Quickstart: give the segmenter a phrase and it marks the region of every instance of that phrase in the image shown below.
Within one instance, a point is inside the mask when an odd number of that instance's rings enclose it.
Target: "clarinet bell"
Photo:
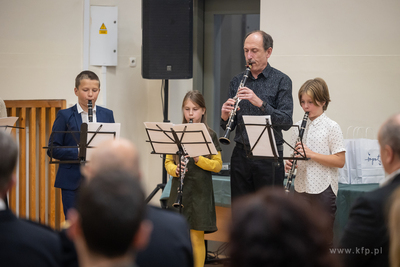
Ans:
[[[183,208],[184,207],[181,202],[182,198],[182,193],[178,192],[178,194],[176,200],[173,204],[172,206],[176,208],[181,208],[179,207]],[[178,190],[179,192],[179,187]]]
[[[230,135],[230,131],[231,130],[227,129],[224,135],[225,136],[223,136],[219,138],[219,142],[224,145],[229,145],[230,143],[229,137]]]

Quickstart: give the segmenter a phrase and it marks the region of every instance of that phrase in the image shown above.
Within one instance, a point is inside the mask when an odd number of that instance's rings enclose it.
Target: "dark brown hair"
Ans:
[[[231,260],[231,267],[272,266],[302,267],[306,266],[321,267],[337,267],[338,261],[329,251],[329,216],[321,209],[311,209],[306,202],[295,195],[289,195],[280,188],[267,187],[255,193],[236,199],[232,206],[232,222],[230,233],[229,253]]]
[[[17,163],[18,153],[18,146],[10,135],[0,129],[0,191],[3,191],[5,186],[9,183],[12,178],[12,174],[14,170]]]
[[[260,30],[254,30],[256,31],[252,31],[248,33],[247,33],[244,39],[244,41],[246,40],[249,35],[256,33],[261,35],[263,39],[263,47],[265,51],[269,48],[273,48],[273,40],[271,36],[265,32]]]
[[[79,89],[80,81],[84,79],[86,79],[95,80],[99,82],[99,89],[100,87],[100,82],[99,78],[94,72],[87,70],[86,71],[82,71],[82,72],[78,74],[75,80],[75,88]]]

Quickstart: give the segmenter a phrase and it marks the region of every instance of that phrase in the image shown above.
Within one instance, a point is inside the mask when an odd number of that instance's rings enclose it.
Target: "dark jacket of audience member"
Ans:
[[[392,116],[382,125],[378,134],[378,139],[380,146],[380,152],[381,162],[387,174],[389,174],[380,188],[370,192],[365,193],[356,200],[350,212],[349,219],[346,226],[340,243],[341,255],[344,261],[345,266],[351,267],[364,266],[389,266],[389,239],[387,223],[388,219],[388,207],[390,203],[390,198],[392,194],[400,185],[400,114],[396,114]]]
[[[11,266],[16,267],[39,266],[43,267],[50,266],[59,266],[61,257],[61,244],[58,235],[48,228],[30,221],[19,219],[7,208],[4,207],[0,209],[0,266]],[[15,175],[14,170],[17,162],[18,148],[11,136],[0,130],[0,200],[3,204],[3,199],[15,183]]]

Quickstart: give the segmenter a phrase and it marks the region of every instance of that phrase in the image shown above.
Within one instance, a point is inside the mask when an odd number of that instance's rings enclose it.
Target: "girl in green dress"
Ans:
[[[196,267],[204,266],[204,261],[206,252],[204,238],[204,233],[209,233],[217,231],[216,222],[216,216],[211,172],[219,172],[222,167],[221,150],[217,136],[215,132],[207,126],[206,119],[206,110],[205,101],[201,93],[196,90],[187,92],[182,102],[183,123],[187,123],[191,120],[195,123],[204,123],[208,130],[218,153],[217,155],[207,155],[190,158],[187,164],[187,170],[184,177],[184,184],[182,200],[182,212],[189,222],[195,264],[193,265]],[[184,162],[180,162],[180,159],[175,155],[167,155],[165,163],[165,167],[168,173],[173,177],[170,196],[167,203],[168,208],[172,208],[177,196],[177,189],[180,184],[178,166],[181,166],[181,172],[185,167]]]

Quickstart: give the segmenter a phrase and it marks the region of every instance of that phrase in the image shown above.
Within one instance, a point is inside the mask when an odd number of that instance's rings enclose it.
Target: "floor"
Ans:
[[[226,243],[213,241],[207,241],[207,256],[209,260],[207,264],[205,264],[205,267],[225,267],[227,262],[222,259],[227,258],[226,253]],[[225,262],[225,266],[224,263],[224,261]],[[222,260],[217,260],[220,259]]]

